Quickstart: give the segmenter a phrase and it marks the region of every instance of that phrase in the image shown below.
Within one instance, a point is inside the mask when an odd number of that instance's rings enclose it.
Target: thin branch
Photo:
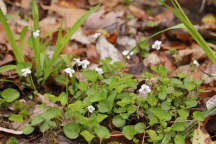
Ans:
[[[18,131],[14,130],[1,127],[0,126],[0,131],[12,134],[19,135],[23,134],[23,131]]]

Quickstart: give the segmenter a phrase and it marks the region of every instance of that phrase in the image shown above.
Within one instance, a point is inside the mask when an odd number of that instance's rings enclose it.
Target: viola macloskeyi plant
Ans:
[[[18,47],[4,15],[0,9],[0,19],[2,23],[8,39],[17,61],[16,65],[8,65],[0,68],[0,72],[2,72],[14,69],[21,78],[25,88],[32,88],[35,92],[31,98],[35,100],[39,93],[42,93],[46,100],[53,104],[53,107],[42,104],[43,112],[32,117],[28,111],[29,107],[22,102],[17,100],[22,96],[19,91],[13,88],[7,88],[0,92],[0,106],[3,107],[15,106],[17,114],[11,114],[8,120],[18,122],[29,121],[29,123],[22,128],[23,133],[27,135],[32,134],[37,126],[41,132],[45,134],[48,130],[56,129],[64,131],[65,136],[70,139],[75,139],[83,137],[89,144],[95,141],[99,138],[101,144],[104,139],[110,138],[111,130],[119,130],[127,139],[137,143],[139,135],[149,135],[144,138],[146,142],[155,144],[162,143],[172,143],[183,144],[185,140],[191,132],[190,123],[196,121],[203,121],[207,114],[199,111],[195,111],[191,108],[197,107],[198,103],[198,99],[195,94],[201,91],[200,87],[202,80],[194,80],[179,72],[178,77],[169,78],[167,68],[161,65],[151,67],[152,73],[143,73],[140,79],[136,79],[133,74],[129,74],[124,71],[125,67],[124,63],[120,62],[114,62],[109,58],[101,60],[98,66],[93,69],[89,69],[90,62],[86,59],[81,61],[80,58],[71,59],[66,55],[61,55],[61,51],[72,35],[81,25],[86,20],[88,16],[96,10],[98,6],[93,8],[77,21],[75,25],[62,37],[62,28],[60,27],[56,44],[53,55],[48,59],[45,49],[47,45],[40,37],[38,11],[36,3],[33,0],[32,4],[34,25],[32,29],[32,34],[27,42],[34,53],[33,61],[35,65],[24,61],[22,46],[28,27],[24,27],[20,35],[20,50]],[[128,60],[133,53],[137,53],[137,48],[149,53],[149,46],[146,40],[153,37],[145,38],[132,50],[122,53]],[[61,92],[56,93],[50,89],[47,91],[41,91],[37,88],[48,88],[47,78],[64,88]],[[156,40],[152,47],[153,49],[160,50],[161,42]],[[165,31],[176,28],[182,28],[182,24],[162,31]],[[111,121],[112,123],[111,128],[105,124]],[[77,74],[82,75],[82,79],[78,79]]]

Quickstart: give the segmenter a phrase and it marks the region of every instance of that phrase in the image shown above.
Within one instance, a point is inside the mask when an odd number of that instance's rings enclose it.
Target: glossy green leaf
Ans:
[[[136,134],[136,130],[134,126],[130,125],[128,125],[122,128],[124,129],[122,131],[124,135],[128,140],[132,140]]]
[[[64,126],[64,133],[68,138],[72,139],[76,139],[79,135],[80,131],[80,127],[77,123],[71,122],[67,124]]]
[[[4,99],[5,101],[9,103],[14,101],[20,97],[20,94],[18,90],[11,88],[6,88],[8,89],[4,89],[1,94],[1,95]]]

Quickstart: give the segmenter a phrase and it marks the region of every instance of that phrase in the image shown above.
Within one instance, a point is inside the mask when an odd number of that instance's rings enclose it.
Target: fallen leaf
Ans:
[[[4,14],[5,16],[7,13],[7,9],[6,5],[3,0],[0,0],[0,7]]]
[[[122,1],[123,0],[103,0],[104,5],[107,7],[112,8],[116,6],[118,6],[116,5]]]
[[[58,0],[58,5],[63,7],[70,8],[81,8],[86,6],[87,2],[87,0]]]
[[[92,44],[88,46],[87,53],[87,59],[91,61],[91,63],[95,63],[98,64],[99,62],[99,57],[100,57],[99,53],[98,53],[96,48],[94,44],[93,46]]]
[[[107,58],[108,57],[112,58],[112,62],[121,61],[123,59],[122,56],[114,46],[115,45],[113,45],[106,40],[106,38],[102,37],[101,36],[97,42],[96,47],[96,48],[100,55],[100,58],[103,59]]]
[[[75,23],[78,19],[86,13],[86,10],[78,8],[66,8],[59,6],[55,4],[53,4],[50,6],[41,5],[43,9],[47,10],[54,11],[60,15],[64,17],[64,29],[69,28],[71,28]]]
[[[206,130],[202,127],[199,126],[198,128],[194,130],[192,141],[192,144],[213,144],[213,143],[209,135]]]
[[[76,31],[71,38],[71,40],[74,40],[81,43],[82,44],[88,45],[92,42],[91,41],[90,37],[87,36],[82,29],[80,29]]]
[[[130,50],[136,46],[136,40],[133,38],[126,36],[120,36],[122,37],[118,37],[117,40],[117,44],[118,44],[124,47],[124,49],[129,50]]]
[[[22,8],[27,9],[31,8],[31,2],[33,1],[29,0],[21,0],[21,4],[20,5]]]
[[[213,77],[208,76],[210,75],[204,74],[203,75],[202,77],[204,78],[204,80],[203,84],[205,84],[211,86],[215,86],[216,77],[214,75],[216,74],[216,65],[209,61],[208,61],[204,64],[206,64],[205,67],[204,72],[209,74],[212,75],[213,75]]]
[[[166,22],[167,23],[173,21],[174,17],[175,19],[174,15],[170,10],[166,9],[165,11],[157,15],[154,19],[154,21]]]
[[[216,95],[213,96],[209,99],[206,101],[206,107],[208,110],[212,108],[212,107],[216,105]]]
[[[171,57],[171,55],[164,53],[159,53],[159,55],[158,55],[162,65],[163,65],[168,68],[168,72],[171,73],[176,69],[174,65],[175,64],[175,60]]]
[[[195,67],[193,72],[190,66],[191,65],[182,65],[184,66],[179,66],[176,70],[171,73],[170,76],[176,77],[178,74],[178,73],[182,73],[187,74],[187,75],[189,78],[193,78],[195,80],[200,80],[202,78],[202,74],[199,69],[196,68]]]
[[[104,13],[105,15],[105,10],[102,9],[102,10],[96,12],[89,16],[85,23],[84,24],[84,28],[90,31],[95,31],[99,29],[101,29],[108,26],[118,23],[121,23],[120,17],[122,17],[124,13],[123,12],[123,11],[116,12],[112,11],[108,13],[105,16]]]
[[[213,14],[208,14],[204,16],[201,21],[205,29],[215,29],[216,27],[216,16]]]
[[[143,63],[146,67],[150,67],[161,63],[161,59],[159,57],[156,53],[150,53],[147,58],[146,57],[143,61]]]
[[[139,19],[143,19],[148,17],[148,14],[147,16],[146,12],[139,8],[132,5],[131,6],[130,4],[129,9],[132,13],[135,18]]]

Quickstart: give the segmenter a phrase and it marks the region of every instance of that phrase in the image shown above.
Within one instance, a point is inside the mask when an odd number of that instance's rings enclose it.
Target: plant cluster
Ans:
[[[88,69],[90,62],[86,60],[80,60],[79,58],[71,59],[66,55],[60,55],[61,51],[72,35],[81,25],[88,16],[97,9],[97,6],[85,14],[62,38],[62,28],[59,29],[55,50],[51,58],[47,57],[45,48],[50,41],[45,38],[39,39],[40,33],[38,19],[38,11],[36,3],[33,1],[33,15],[34,25],[32,28],[32,34],[27,42],[29,47],[34,51],[33,61],[35,62],[35,67],[29,62],[25,62],[22,49],[24,42],[24,37],[29,27],[24,27],[19,38],[19,46],[16,45],[15,39],[7,23],[6,18],[0,9],[0,19],[2,23],[8,39],[17,61],[16,65],[7,65],[0,68],[0,73],[8,70],[15,69],[17,73],[22,79],[25,82],[23,86],[34,90],[34,95],[33,100],[41,91],[37,88],[46,87],[48,77],[65,88],[58,95],[52,92],[46,92],[42,95],[55,106],[51,107],[44,104],[40,106],[45,111],[35,116],[30,116],[28,111],[29,107],[24,105],[25,104],[17,99],[20,97],[20,92],[13,88],[7,88],[0,92],[0,105],[7,108],[12,105],[17,113],[10,115],[9,120],[19,122],[30,119],[29,123],[22,128],[24,134],[28,135],[32,133],[37,126],[42,133],[52,129],[63,129],[65,136],[71,139],[75,139],[81,136],[90,144],[97,136],[101,144],[104,139],[110,138],[111,129],[121,131],[124,136],[135,143],[138,143],[137,136],[144,135],[144,140],[150,143],[158,143],[167,144],[171,142],[178,144],[183,144],[193,128],[194,122],[199,121],[203,121],[207,114],[203,112],[193,110],[198,104],[198,100],[195,94],[200,91],[201,80],[195,81],[189,78],[184,74],[180,73],[177,77],[169,78],[167,68],[161,65],[151,67],[153,73],[143,73],[142,78],[137,80],[132,74],[128,74],[124,71],[125,65],[121,62],[115,62],[111,64],[112,59],[108,58],[100,61],[100,65],[94,69]],[[154,36],[171,29],[180,28],[185,27],[181,24],[164,30],[144,39],[138,46],[147,53],[150,51],[146,41]],[[159,51],[161,42],[157,40],[153,48]],[[133,50],[124,52],[125,57],[129,59],[134,49]],[[78,73],[84,77],[79,80],[76,75]],[[189,22],[184,24],[189,27],[191,26]],[[205,46],[205,42],[201,41],[202,46]],[[208,54],[213,59],[212,53]],[[197,40],[203,40],[199,36]],[[76,64],[72,66],[72,62]],[[143,57],[147,56],[144,53]],[[111,119],[111,126],[109,126]],[[212,112],[211,109],[208,113]]]

